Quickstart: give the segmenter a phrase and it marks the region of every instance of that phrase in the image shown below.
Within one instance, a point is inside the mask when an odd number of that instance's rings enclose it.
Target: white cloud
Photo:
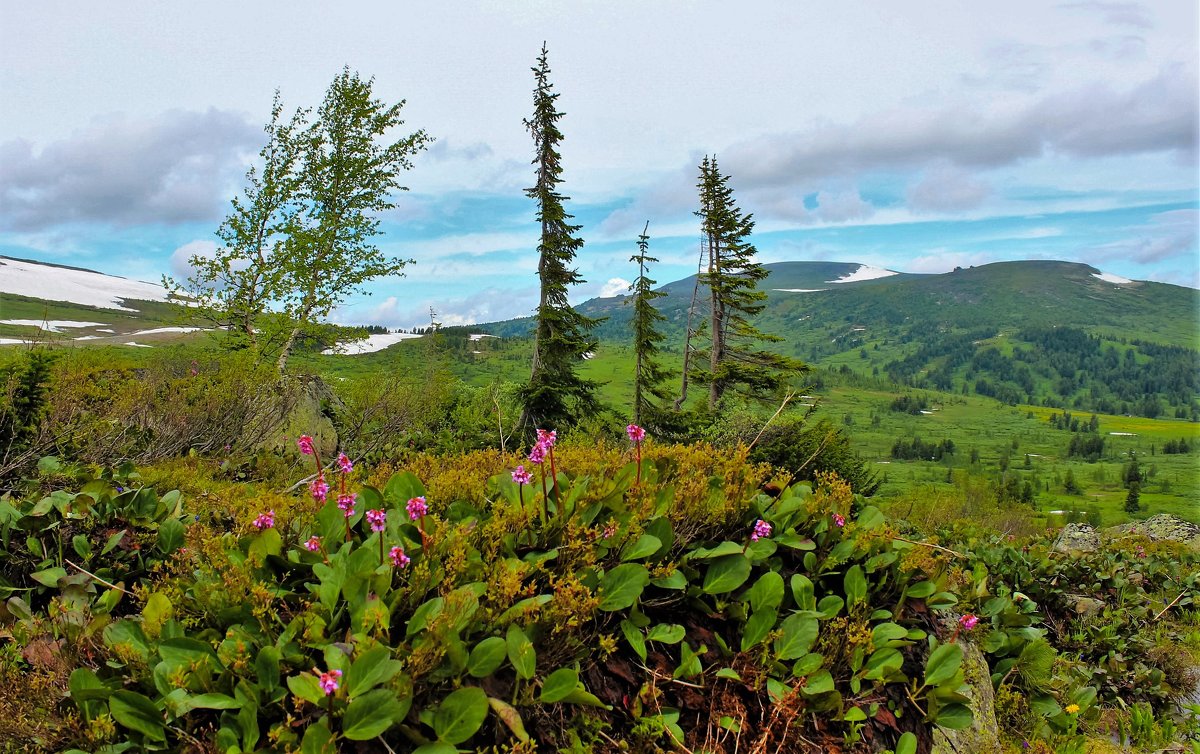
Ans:
[[[909,206],[916,212],[959,212],[977,208],[988,198],[992,191],[990,186],[967,171],[948,165],[942,165],[926,171],[917,182],[908,189],[906,196]]]
[[[615,277],[608,280],[599,291],[598,296],[604,298],[627,294],[632,283],[619,277]]]
[[[197,256],[207,258],[214,257],[218,246],[215,242],[208,240],[193,240],[175,249],[171,254],[169,261],[170,274],[178,281],[183,282],[193,274],[195,269],[191,262],[192,258]]]
[[[943,273],[951,271],[957,267],[969,267],[982,265],[998,260],[990,254],[979,252],[958,252],[946,250],[936,250],[928,254],[919,256],[908,261],[904,266],[906,271],[916,273]]]
[[[856,190],[848,191],[822,191],[818,193],[816,215],[822,221],[834,223],[840,223],[852,220],[860,220],[870,217],[874,212],[874,208],[864,200]]]

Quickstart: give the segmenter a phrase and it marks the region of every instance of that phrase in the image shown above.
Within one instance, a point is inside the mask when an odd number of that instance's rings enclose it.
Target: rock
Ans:
[[[1067,553],[1076,552],[1091,552],[1100,548],[1100,538],[1095,528],[1090,525],[1081,523],[1072,523],[1064,526],[1053,546],[1054,550]]]
[[[326,410],[340,406],[340,401],[326,383],[317,376],[289,377],[262,408],[255,420],[248,423],[242,439],[243,444],[251,450],[266,449],[298,452],[296,441],[302,434],[313,437],[314,445],[324,461],[331,460],[338,447],[338,433]]]
[[[930,754],[964,754],[968,752],[998,752],[1002,750],[999,738],[999,730],[996,718],[994,693],[988,663],[976,644],[961,637],[957,640],[963,651],[963,668],[965,680],[969,687],[968,695],[972,698],[971,708],[974,718],[972,725],[962,730],[949,730],[938,727],[933,733],[933,746]]]
[[[1101,600],[1083,596],[1071,595],[1067,595],[1066,600],[1078,616],[1090,616],[1095,615],[1102,611],[1106,604]]]
[[[1170,514],[1159,514],[1142,521],[1118,525],[1105,530],[1105,534],[1110,537],[1118,537],[1134,535],[1144,536],[1154,541],[1168,541],[1177,542],[1200,549],[1200,526]]]

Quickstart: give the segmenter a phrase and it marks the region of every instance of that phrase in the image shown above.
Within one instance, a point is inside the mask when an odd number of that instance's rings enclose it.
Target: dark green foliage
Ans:
[[[1191,452],[1192,447],[1186,438],[1181,438],[1177,440],[1169,440],[1165,442],[1162,448],[1163,454],[1186,454]]]
[[[1072,470],[1068,469],[1064,477],[1063,486],[1065,492],[1069,494],[1076,495],[1082,494],[1082,489],[1079,485]]]
[[[660,331],[660,325],[665,319],[653,304],[654,300],[663,297],[665,293],[652,289],[656,282],[648,277],[647,263],[659,261],[647,254],[648,246],[648,224],[638,239],[638,253],[629,260],[638,264],[639,273],[633,285],[633,317],[631,323],[635,353],[633,423],[658,431],[665,419],[666,404],[669,399],[664,383],[670,376],[670,372],[661,365],[658,358],[665,335]]]
[[[13,363],[0,370],[0,476],[4,473],[8,463],[30,447],[37,435],[39,426],[47,407],[52,364],[55,357],[46,349],[39,348],[28,351]]]
[[[891,449],[891,457],[900,460],[931,460],[940,461],[946,456],[955,454],[955,445],[952,440],[944,439],[939,443],[929,443],[916,436],[910,440],[898,439]]]
[[[920,415],[922,411],[928,409],[928,398],[924,396],[916,396],[907,394],[898,397],[893,400],[889,407],[893,411],[915,415]]]
[[[1139,484],[1146,479],[1146,475],[1141,471],[1136,453],[1131,451],[1129,463],[1122,469],[1122,481],[1125,487],[1128,488],[1135,484]]]
[[[740,388],[752,396],[761,397],[779,389],[790,375],[806,369],[799,361],[756,347],[760,343],[781,342],[783,338],[765,333],[751,323],[751,318],[765,309],[767,296],[757,285],[768,276],[767,270],[755,260],[757,251],[749,238],[754,226],[752,215],[743,213],[734,200],[728,177],[720,172],[716,159],[705,156],[700,166],[699,182],[701,230],[708,270],[700,275],[699,281],[709,292],[710,319],[708,325],[710,344],[707,350],[700,350],[695,354],[699,361],[708,360],[707,368],[694,366],[696,380],[709,385],[708,409],[714,411],[727,390]]]
[[[849,483],[856,493],[867,496],[874,495],[882,481],[866,462],[857,455],[847,432],[835,426],[829,420],[823,419],[810,427],[800,420],[780,422],[766,428],[751,452],[751,460],[769,463],[790,473],[794,480],[812,481],[820,473],[833,472]]]
[[[1067,449],[1067,457],[1078,457],[1094,463],[1104,454],[1105,438],[1101,435],[1080,432],[1073,434]]]
[[[1124,505],[1124,510],[1129,513],[1137,513],[1140,509],[1140,481],[1133,481],[1128,484],[1128,491]]]
[[[523,432],[530,433],[536,428],[567,427],[596,415],[600,410],[595,383],[580,377],[576,371],[585,354],[594,351],[597,345],[591,331],[599,321],[580,314],[568,304],[568,287],[585,281],[571,265],[584,241],[576,235],[581,226],[568,222],[572,217],[563,206],[568,198],[557,190],[562,178],[561,156],[557,150],[563,136],[557,123],[564,115],[556,107],[557,94],[549,80],[547,51],[544,45],[535,66],[534,114],[525,123],[533,138],[535,146],[536,183],[525,194],[537,203],[536,219],[540,225],[539,260],[540,297],[537,312],[532,373],[528,384],[522,392],[523,413],[520,422]]]

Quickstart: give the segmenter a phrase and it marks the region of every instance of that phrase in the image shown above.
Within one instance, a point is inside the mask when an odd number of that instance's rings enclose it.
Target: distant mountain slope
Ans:
[[[137,311],[126,304],[127,301],[168,301],[167,292],[161,284],[134,280],[84,269],[0,256],[0,293],[47,301],[72,303],[93,307],[126,311]]]

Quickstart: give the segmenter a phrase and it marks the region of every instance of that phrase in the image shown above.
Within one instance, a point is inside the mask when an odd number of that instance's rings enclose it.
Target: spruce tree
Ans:
[[[707,262],[707,271],[701,274],[699,282],[708,288],[710,309],[708,350],[695,355],[708,358],[708,369],[695,371],[697,379],[709,384],[709,411],[715,410],[726,391],[739,386],[752,395],[761,396],[780,388],[789,373],[807,369],[800,362],[758,347],[762,343],[778,342],[783,339],[762,332],[751,323],[751,318],[765,308],[766,294],[758,289],[758,283],[769,274],[755,259],[757,251],[749,239],[754,227],[753,215],[743,213],[735,202],[728,176],[722,174],[715,159],[706,156],[701,163],[699,176],[700,210],[694,213],[701,218],[702,241]]]
[[[540,295],[537,311],[533,363],[530,381],[521,392],[523,411],[519,424],[527,434],[536,428],[564,427],[599,412],[600,406],[595,394],[597,383],[581,378],[575,371],[585,354],[596,349],[596,341],[590,332],[601,320],[585,317],[568,304],[568,286],[585,282],[571,264],[584,241],[575,235],[581,227],[569,222],[572,216],[565,211],[564,202],[569,198],[558,192],[562,170],[558,146],[563,136],[557,124],[564,114],[556,108],[557,95],[550,82],[546,48],[544,44],[535,67],[534,113],[525,123],[533,138],[535,146],[536,183],[525,194],[537,202],[536,220],[540,223],[539,261]]]
[[[663,404],[668,398],[664,384],[670,373],[659,363],[660,344],[666,336],[658,330],[658,325],[666,319],[654,306],[653,301],[666,295],[663,291],[652,290],[656,281],[647,276],[647,263],[659,261],[648,255],[648,221],[642,233],[637,240],[638,252],[629,261],[638,263],[639,273],[632,287],[634,293],[632,326],[635,354],[633,424],[659,429],[663,418]]]
[[[1124,510],[1130,513],[1134,513],[1140,510],[1140,482],[1134,481],[1129,484],[1128,491],[1124,506]]]

